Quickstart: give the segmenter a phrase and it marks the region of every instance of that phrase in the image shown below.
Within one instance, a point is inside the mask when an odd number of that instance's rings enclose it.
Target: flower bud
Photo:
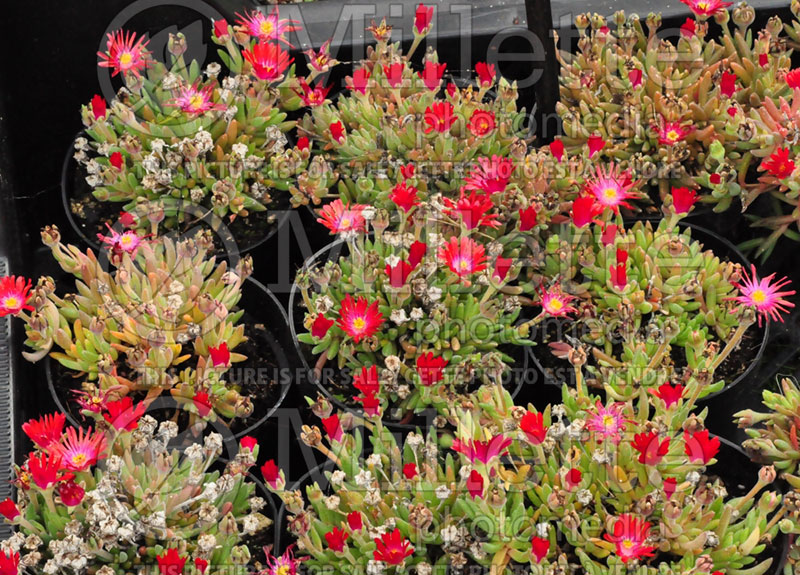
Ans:
[[[754,8],[743,2],[734,7],[732,14],[734,23],[738,26],[742,27],[746,27],[752,24],[755,19],[755,12]]]
[[[169,52],[175,57],[179,57],[186,52],[187,46],[185,35],[182,33],[175,34],[170,34],[167,47]]]
[[[761,467],[758,473],[759,481],[765,484],[770,484],[774,482],[777,477],[776,468],[772,465]]]
[[[46,246],[51,247],[56,244],[59,243],[61,238],[59,228],[55,225],[49,225],[44,227],[41,231],[41,235],[42,241]]]

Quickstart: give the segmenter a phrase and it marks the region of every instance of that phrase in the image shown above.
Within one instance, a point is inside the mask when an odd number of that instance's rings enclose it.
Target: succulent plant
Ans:
[[[75,157],[84,167],[95,198],[102,201],[123,202],[124,210],[136,216],[140,228],[148,228],[148,214],[162,212],[166,215],[165,226],[201,218],[208,212],[231,220],[270,209],[276,194],[286,193],[295,177],[306,170],[309,155],[288,147],[286,134],[294,125],[284,110],[291,109],[293,72],[290,55],[280,46],[288,32],[297,29],[288,21],[279,19],[276,11],[267,16],[259,12],[248,14],[232,27],[226,21],[216,21],[213,40],[226,49],[218,51],[230,74],[224,78],[220,64],[211,62],[203,72],[196,61],[185,62],[186,39],[180,34],[169,36],[169,64],[156,61],[146,48],[147,40],[121,31],[110,34],[106,53],[101,55],[100,65],[122,75],[125,85],[110,106],[98,95],[81,110],[86,133],[75,141]],[[262,35],[263,25],[272,26],[272,35]]]
[[[708,467],[714,464],[721,443],[703,427],[703,414],[691,414],[692,402],[679,396],[667,400],[640,389],[636,402],[602,402],[580,386],[564,389],[563,404],[549,406],[542,412],[514,405],[508,394],[477,393],[474,410],[460,412],[455,435],[410,433],[401,445],[378,421],[368,422],[368,444],[352,417],[321,412],[324,434],[316,426],[304,428],[303,440],[335,462],[332,470],[326,471],[327,490],[314,483],[301,490],[287,489],[281,471],[270,460],[262,470],[269,487],[283,500],[290,515],[288,526],[309,566],[357,566],[371,573],[399,572],[410,568],[426,573],[445,564],[461,573],[473,566],[491,567],[499,572],[521,569],[544,574],[560,569],[600,574],[635,568],[643,573],[765,573],[773,559],[755,560],[779,531],[796,533],[797,512],[787,516],[779,494],[765,490],[775,477],[774,467],[762,467],[755,485],[746,494],[734,498]]]
[[[84,378],[80,402],[84,412],[98,412],[106,402],[129,396],[148,405],[166,391],[196,420],[249,416],[253,408],[251,402],[225,381],[224,376],[231,363],[244,361],[246,357],[233,351],[245,338],[243,325],[237,325],[243,311],[233,311],[241,296],[242,284],[253,270],[250,258],[241,259],[234,270],[207,254],[212,245],[208,231],[195,238],[176,242],[166,237],[148,241],[131,230],[104,238],[113,245],[104,257],[99,258],[90,250],[83,252],[76,247],[61,243],[58,228],[51,226],[42,231],[42,238],[63,270],[75,277],[75,292],[63,295],[51,277],[41,277],[28,296],[30,314],[23,310],[16,312],[26,323],[27,360],[37,361],[49,355],[63,366]]]
[[[266,501],[255,493],[255,484],[246,478],[258,455],[258,445],[245,438],[239,451],[225,466],[219,458],[223,445],[222,436],[213,432],[181,452],[169,444],[179,434],[175,422],[159,422],[136,409],[99,415],[96,430],[64,428],[65,418],[61,413],[28,422],[22,427],[37,448],[17,470],[17,503],[8,499],[0,503],[0,511],[17,530],[11,538],[3,542],[1,554],[30,572],[105,575],[146,568],[163,573],[181,573],[188,560],[197,573],[212,573],[250,563],[250,553],[242,538],[267,528],[273,522],[261,513]]]

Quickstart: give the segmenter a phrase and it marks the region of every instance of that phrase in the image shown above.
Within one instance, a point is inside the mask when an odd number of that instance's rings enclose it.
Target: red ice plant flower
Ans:
[[[477,159],[477,164],[471,167],[470,174],[464,181],[465,182],[464,189],[471,190],[482,191],[489,195],[505,191],[515,167],[510,159],[494,155],[490,158],[483,157]]]
[[[402,84],[403,80],[403,76],[405,69],[405,64],[402,62],[396,62],[390,65],[384,65],[383,67],[384,77],[391,88],[396,88]]]
[[[32,419],[22,425],[22,430],[31,440],[34,444],[43,449],[49,449],[53,444],[58,443],[61,438],[66,419],[65,413],[57,413],[55,414],[46,414],[38,419]]]
[[[549,539],[538,537],[540,536],[534,536],[531,541],[531,550],[532,554],[535,558],[537,565],[548,555],[550,547],[550,543]]]
[[[327,318],[323,315],[319,314],[315,319],[311,327],[311,333],[314,338],[320,339],[324,337],[335,322],[332,320]]]
[[[680,122],[668,121],[662,117],[660,124],[658,127],[658,142],[660,145],[673,146],[679,142],[685,140],[686,136],[691,133],[692,129],[683,127]]]
[[[618,226],[615,224],[607,224],[603,226],[601,236],[601,243],[606,247],[613,244],[615,240],[616,234],[618,230]]]
[[[0,575],[17,575],[19,571],[20,553],[10,549],[8,550],[0,550]]]
[[[69,481],[62,484],[57,490],[63,504],[69,507],[73,507],[81,503],[85,495],[85,490],[73,481]]]
[[[246,449],[250,451],[250,452],[254,452],[256,447],[258,446],[258,442],[254,437],[250,436],[245,436],[240,439],[240,446],[242,449]]]
[[[399,565],[403,563],[407,557],[413,554],[414,548],[409,541],[405,539],[399,529],[395,528],[392,532],[384,533],[378,538],[373,539],[377,547],[373,554],[374,561],[382,561],[390,565]]]
[[[124,165],[124,159],[121,152],[117,151],[112,153],[109,157],[109,162],[116,170],[121,171]]]
[[[204,391],[196,392],[192,399],[194,405],[199,415],[204,418],[208,416],[212,412],[212,407],[208,393]]]
[[[140,403],[134,408],[132,399],[129,395],[119,400],[106,403],[103,415],[104,419],[118,431],[124,430],[131,431],[137,428],[139,419],[144,415],[146,408],[145,403]]]
[[[669,450],[670,438],[668,437],[659,442],[659,436],[654,430],[647,433],[640,433],[635,435],[631,444],[635,450],[639,451],[638,461],[644,464],[653,466],[658,465]]]
[[[662,400],[665,404],[665,408],[669,409],[673,405],[677,403],[682,397],[685,390],[684,386],[680,384],[671,385],[667,383],[663,383],[656,390],[650,389],[650,393]]]
[[[446,64],[441,64],[428,60],[427,60],[422,71],[418,72],[418,76],[423,82],[427,89],[432,91],[440,89],[441,80],[446,68]]]
[[[0,503],[0,513],[10,521],[13,521],[16,517],[20,515],[20,511],[16,504],[9,498],[7,498]]]
[[[690,462],[700,462],[705,465],[716,456],[720,447],[720,440],[716,437],[710,438],[708,429],[707,430],[697,431],[691,434],[687,431],[684,431],[685,453],[689,458]]]
[[[331,87],[330,85],[326,87],[318,85],[312,88],[304,78],[299,78],[298,83],[300,87],[300,90],[294,89],[295,93],[300,97],[304,105],[310,107],[315,107],[324,104]]]
[[[761,162],[761,168],[766,171],[772,176],[781,180],[788,178],[794,171],[796,166],[794,161],[789,158],[790,154],[789,148],[778,148],[766,159]]]
[[[583,475],[579,469],[575,468],[570,468],[565,474],[564,478],[568,489],[573,489],[577,487],[581,484]]]
[[[205,559],[199,557],[194,559],[195,566],[197,570],[201,575],[206,573],[209,565],[209,561]]]
[[[97,52],[100,59],[98,66],[112,69],[112,77],[122,72],[124,74],[130,73],[136,76],[149,65],[148,59],[149,53],[146,48],[148,41],[143,34],[137,41],[135,33],[119,30],[107,34],[106,52]]]
[[[540,303],[543,313],[552,317],[564,317],[570,313],[574,313],[578,310],[569,304],[576,298],[568,294],[563,293],[560,283],[556,283],[548,289],[545,289],[543,285],[539,289]]]
[[[52,446],[52,452],[59,455],[63,468],[73,471],[80,472],[96,464],[99,459],[105,458],[105,452],[107,445],[105,433],[100,431],[94,432],[82,429],[77,433],[75,428],[69,427],[60,443]]]
[[[353,376],[353,386],[361,392],[364,396],[373,397],[377,395],[380,391],[380,382],[379,380],[376,366],[374,364],[368,368],[366,367],[362,367],[360,373]]]
[[[674,477],[670,477],[664,479],[662,488],[666,496],[667,500],[670,500],[676,489],[677,485],[677,479]]]
[[[230,361],[231,355],[226,342],[222,342],[219,346],[215,347],[211,346],[208,347],[209,356],[214,367],[226,367],[230,365]]]
[[[602,206],[596,203],[594,197],[588,196],[580,196],[573,201],[571,214],[572,222],[576,227],[581,228],[592,222],[594,218],[602,212]]]
[[[434,131],[440,133],[444,133],[449,131],[456,118],[454,112],[454,108],[451,102],[436,102],[426,108],[424,115],[424,119],[426,126],[424,130],[425,134],[429,134]]]
[[[383,321],[383,315],[378,309],[378,302],[374,301],[370,303],[365,297],[361,296],[354,300],[350,294],[347,294],[341,304],[339,314],[338,325],[347,335],[351,337],[356,344],[361,342],[364,339],[373,336],[379,329]]]
[[[544,424],[543,414],[528,411],[521,417],[519,425],[520,429],[525,435],[528,441],[534,445],[538,445],[542,443],[546,437],[548,428]]]
[[[105,99],[96,93],[93,97],[90,103],[92,113],[95,120],[99,120],[101,118],[105,118],[107,114],[107,105]]]
[[[261,466],[261,472],[264,479],[271,489],[278,489],[278,486],[283,484],[283,479],[279,468],[273,460],[268,460]]]
[[[188,557],[182,557],[175,548],[170,548],[160,555],[156,556],[160,575],[182,575]]]
[[[104,236],[98,233],[97,236],[100,241],[110,247],[112,253],[116,254],[127,253],[132,257],[134,257],[139,247],[145,240],[134,231],[129,230],[120,234],[107,225],[110,235]]]
[[[800,68],[799,68],[788,71],[784,76],[784,80],[790,88],[795,89],[800,88]]]
[[[434,7],[427,7],[420,3],[415,12],[414,31],[416,35],[423,35],[429,32],[431,25],[434,11]]]
[[[746,270],[742,270],[743,282],[732,284],[739,290],[740,295],[730,298],[743,304],[754,307],[758,313],[758,322],[760,327],[763,318],[784,322],[781,314],[786,313],[796,305],[788,300],[784,296],[796,295],[796,290],[780,290],[790,285],[791,281],[785,277],[773,282],[776,275],[775,273],[759,280],[754,265],[751,265],[751,276]]]
[[[498,256],[495,261],[495,268],[492,276],[502,281],[504,281],[513,263],[513,258],[505,258]]]
[[[421,262],[425,255],[427,251],[427,244],[419,241],[415,241],[409,248],[409,255],[408,260],[411,265],[415,267]]]
[[[695,20],[691,18],[687,18],[685,22],[680,27],[681,31],[681,35],[688,38],[695,37],[697,29]]]
[[[429,352],[420,355],[416,361],[416,370],[419,375],[422,385],[428,387],[443,380],[444,376],[444,369],[450,362],[442,357],[434,357],[433,352]]]
[[[331,56],[330,49],[332,39],[328,39],[321,45],[319,50],[315,52],[312,48],[303,52],[307,55],[310,67],[317,72],[327,72],[331,66],[338,64],[337,60]]]
[[[637,68],[634,68],[628,71],[628,78],[633,88],[636,88],[642,85],[643,81],[643,73],[641,69]]]
[[[621,439],[621,432],[626,429],[625,424],[627,420],[623,416],[621,411],[624,405],[620,403],[614,403],[607,407],[603,406],[599,400],[596,401],[596,412],[589,417],[587,421],[586,428],[596,434],[598,440],[601,441],[608,439],[617,444]]]
[[[417,197],[418,189],[406,182],[401,182],[394,186],[389,196],[390,200],[393,202],[405,212],[409,211],[419,203]]]
[[[298,567],[303,559],[295,559],[293,551],[294,545],[290,545],[281,556],[273,556],[267,552],[266,555],[266,563],[267,569],[260,574],[262,575],[297,575],[298,571]]]
[[[633,197],[629,192],[634,184],[628,171],[621,171],[618,166],[613,164],[605,168],[601,165],[596,166],[594,174],[585,182],[584,191],[589,197],[593,197],[598,205],[618,213],[620,205],[630,208],[631,206],[625,201]]]
[[[473,439],[468,439],[464,441],[457,439],[453,440],[452,450],[461,453],[467,457],[472,464],[478,461],[484,464],[488,464],[493,459],[497,457],[501,457],[506,454],[508,446],[514,441],[510,438],[500,434],[493,437],[488,441],[484,441]]]
[[[224,41],[229,35],[229,24],[225,19],[213,20],[214,36],[219,40]]]
[[[698,198],[697,192],[684,187],[677,188],[673,187],[671,192],[673,209],[676,214],[686,214],[692,209]]]
[[[304,151],[310,148],[310,141],[308,137],[302,136],[297,140],[297,149],[301,151]]]
[[[329,128],[332,139],[338,143],[341,143],[346,137],[346,132],[343,125],[341,121],[330,123]]]
[[[737,89],[736,83],[737,77],[735,73],[727,71],[725,71],[722,75],[720,82],[720,92],[724,95],[729,98],[733,96]]]
[[[19,314],[22,310],[33,310],[32,306],[28,305],[28,301],[30,297],[31,281],[21,277],[13,276],[0,277],[0,317]]]
[[[443,246],[439,248],[438,257],[442,261],[448,266],[450,270],[463,280],[473,274],[477,273],[486,269],[486,263],[485,248],[470,238],[466,237],[459,239],[451,237],[449,242]]]
[[[290,55],[277,44],[273,43],[257,43],[249,50],[243,50],[242,54],[245,60],[251,64],[253,71],[257,78],[270,82],[281,79],[287,69],[294,60]]]
[[[587,143],[589,151],[589,158],[591,158],[598,152],[604,148],[606,144],[606,141],[600,135],[596,134],[591,134],[587,140]]]
[[[363,520],[362,515],[360,511],[352,511],[347,516],[348,526],[351,531],[355,532],[360,531],[363,527]]]
[[[199,89],[199,79],[195,83],[189,86],[183,86],[179,88],[177,97],[170,101],[171,105],[177,107],[182,111],[189,114],[199,115],[212,110],[225,110],[225,105],[213,102],[213,95],[214,85],[209,85]]]
[[[345,543],[349,536],[347,532],[335,526],[331,531],[325,533],[324,537],[327,543],[329,549],[335,552],[343,552],[345,547]]]
[[[466,228],[470,230],[480,227],[498,228],[500,224],[497,220],[498,215],[494,213],[490,213],[495,207],[490,197],[486,194],[473,191],[466,197],[463,188],[458,199],[455,203],[449,198],[444,198],[445,214],[454,219],[460,219]]]
[[[613,534],[605,533],[604,538],[608,541],[616,544],[616,554],[625,564],[632,559],[639,559],[652,556],[656,547],[645,545],[645,542],[649,536],[650,524],[630,514],[623,514],[616,519],[613,529]]]
[[[617,290],[621,291],[625,289],[628,282],[626,265],[628,257],[628,252],[621,248],[617,248],[616,255],[617,265],[609,265],[610,279],[611,283]]]
[[[526,208],[519,210],[520,221],[519,228],[520,232],[530,231],[536,224],[537,213],[534,206],[529,206]]]
[[[57,452],[49,453],[41,452],[37,454],[31,454],[28,461],[28,470],[32,480],[41,490],[46,490],[58,483],[63,477],[58,473],[62,471],[61,458]]]
[[[350,90],[358,93],[365,94],[368,87],[369,81],[371,74],[367,68],[360,68],[355,70],[347,85]]]
[[[492,64],[488,64],[485,62],[478,62],[476,65],[475,70],[478,76],[479,84],[482,86],[491,86],[494,82],[496,75],[496,67]]]
[[[334,414],[327,418],[322,418],[321,422],[329,438],[333,441],[340,442],[344,432],[337,414]]]
[[[718,13],[723,11],[733,3],[729,2],[725,2],[721,0],[681,0],[682,3],[689,7],[692,12],[697,16],[704,17],[714,16]]]
[[[415,463],[406,463],[403,468],[403,474],[407,480],[411,480],[415,478],[418,474],[417,467]]]
[[[472,499],[478,497],[483,498],[484,486],[484,478],[477,470],[473,469],[468,477],[466,481],[466,486],[469,494]]]
[[[400,288],[406,285],[408,277],[415,267],[403,260],[399,260],[394,266],[386,265],[385,268],[385,272],[389,278],[390,285],[394,288]]]
[[[320,216],[316,221],[322,224],[335,234],[347,234],[364,232],[366,228],[366,222],[362,215],[363,205],[357,204],[350,205],[343,203],[339,198],[324,206],[320,211]]]
[[[282,42],[290,46],[291,45],[286,38],[287,33],[300,29],[294,25],[295,21],[284,19],[279,19],[277,6],[269,15],[257,10],[246,12],[244,16],[237,14],[237,24],[243,28],[249,36],[256,38],[260,41],[268,42],[273,41]]]
[[[468,130],[476,137],[483,137],[491,133],[496,128],[495,116],[493,112],[480,109],[476,109],[472,114],[467,125]]]

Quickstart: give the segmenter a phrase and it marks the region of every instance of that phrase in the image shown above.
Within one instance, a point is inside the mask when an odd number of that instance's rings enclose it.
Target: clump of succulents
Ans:
[[[648,15],[645,28],[636,16],[617,12],[610,21],[598,15],[580,15],[575,20],[580,34],[578,54],[562,56],[560,113],[566,134],[564,141],[571,152],[613,159],[658,190],[662,200],[673,186],[704,187],[711,191],[702,200],[715,203],[715,211],[723,211],[745,190],[747,170],[754,164],[754,153],[737,144],[742,135],[752,134],[752,124],[740,121],[749,117],[751,106],[771,102],[789,92],[782,78],[790,65],[790,55],[778,21],[773,20],[757,34],[749,28],[755,18],[755,10],[743,2],[728,13],[730,3],[686,1],[696,17],[687,19],[674,38],[659,37],[660,15]],[[718,39],[709,31],[718,26],[720,33]]]
[[[219,458],[223,444],[221,435],[213,433],[182,451],[169,447],[179,430],[175,422],[159,422],[139,410],[109,405],[93,429],[66,428],[64,414],[52,414],[26,422],[22,428],[36,448],[16,470],[17,502],[7,499],[0,503],[0,511],[17,531],[1,545],[0,558],[4,573],[30,572],[108,575],[143,568],[157,569],[161,573],[183,573],[187,561],[199,573],[214,573],[223,566],[248,564],[251,555],[241,539],[269,527],[272,521],[260,512],[266,501],[255,493],[255,484],[247,480],[248,469],[255,464],[259,448],[252,438],[243,439],[236,457],[223,466]]]
[[[311,110],[301,122],[300,131],[313,139],[316,153],[331,163],[341,180],[333,194],[346,202],[366,202],[376,207],[385,207],[380,198],[389,182],[400,180],[399,172],[416,168],[417,178],[427,180],[430,188],[434,188],[441,176],[445,177],[480,157],[506,156],[513,150],[524,156],[527,143],[518,137],[524,115],[517,110],[517,93],[515,85],[497,77],[494,65],[479,63],[476,68],[478,76],[473,85],[461,86],[449,82],[443,90],[446,64],[440,63],[435,52],[426,52],[419,67],[412,62],[413,54],[432,27],[433,9],[420,5],[416,12],[414,26],[414,41],[409,51],[403,54],[399,43],[391,43],[391,28],[384,20],[368,28],[377,43],[347,78],[347,92],[340,94],[333,104],[326,98],[329,88],[320,85],[312,87],[313,79],[336,63],[330,57],[327,44],[317,53],[311,53],[311,76],[302,84],[301,99]],[[320,204],[329,191],[321,186],[298,191],[293,201],[298,204]]]
[[[666,200],[668,216],[654,229],[651,223],[639,221],[626,230],[621,219],[613,220],[613,213],[589,194],[576,198],[571,211],[572,222],[560,232],[547,236],[525,291],[538,291],[542,312],[527,324],[547,335],[553,326],[568,336],[550,344],[554,354],[565,359],[578,352],[591,376],[591,384],[604,388],[618,401],[636,397],[638,387],[653,388],[668,381],[685,383],[693,377],[705,382],[701,397],[722,388],[727,383],[714,373],[740,344],[749,327],[765,318],[776,320],[792,304],[783,297],[795,292],[783,289],[788,280],[773,281],[773,276],[759,279],[736,263],[723,261],[691,236],[691,229],[678,229],[678,220],[691,210],[697,194],[685,188],[675,188]],[[609,179],[596,182],[609,193],[620,194],[620,183]]]
[[[249,416],[253,409],[252,402],[223,379],[231,363],[247,359],[232,350],[245,339],[244,326],[236,324],[244,311],[233,311],[241,296],[242,284],[252,271],[250,258],[241,259],[234,270],[208,254],[213,245],[208,231],[192,239],[176,242],[166,237],[148,241],[130,230],[104,237],[110,261],[61,242],[57,227],[46,227],[41,236],[63,270],[75,277],[75,292],[62,295],[51,277],[41,277],[31,291],[14,291],[11,284],[4,294],[25,305],[4,310],[25,320],[29,361],[37,361],[48,355],[84,378],[79,400],[84,412],[98,412],[107,401],[129,398],[149,404],[166,391],[196,420]]]
[[[749,438],[744,442],[744,446],[757,460],[773,464],[794,487],[800,489],[800,478],[796,474],[800,457],[800,443],[798,443],[798,425],[800,425],[800,391],[796,381],[789,378],[781,378],[780,389],[776,391],[764,390],[762,394],[764,407],[769,411],[759,412],[749,409],[738,412],[735,416],[740,427],[744,428]]]
[[[306,170],[308,155],[287,146],[286,134],[294,125],[284,110],[292,106],[293,60],[281,45],[287,43],[286,35],[297,28],[290,21],[279,19],[277,10],[268,15],[257,11],[245,14],[233,27],[223,20],[215,22],[213,41],[226,49],[218,51],[228,70],[227,77],[218,63],[210,63],[203,72],[196,61],[185,62],[186,40],[181,34],[169,36],[169,63],[158,62],[147,49],[147,39],[122,30],[109,34],[106,52],[100,54],[100,66],[112,69],[112,75],[121,75],[125,85],[109,106],[99,95],[81,110],[86,133],[75,141],[75,157],[84,167],[95,199],[122,203],[126,211],[137,215],[141,228],[148,226],[147,214],[163,211],[167,216],[164,226],[201,218],[208,213],[233,219],[268,210],[276,193],[286,193],[296,175]]]
[[[514,405],[509,395],[491,394],[476,398],[474,411],[460,412],[456,436],[410,433],[402,445],[375,420],[366,446],[361,429],[350,430],[353,419],[321,411],[324,434],[315,426],[304,429],[303,440],[334,461],[334,470],[325,472],[330,487],[325,491],[317,484],[305,486],[305,492],[287,489],[282,472],[271,460],[261,468],[268,486],[283,500],[289,513],[288,529],[297,539],[298,551],[310,566],[354,565],[371,573],[399,572],[411,568],[426,574],[443,565],[467,574],[471,566],[491,567],[499,572],[520,569],[542,574],[560,570],[601,574],[633,569],[646,574],[665,573],[766,572],[773,559],[755,560],[779,532],[796,532],[795,521],[785,516],[780,495],[764,489],[775,479],[774,467],[761,468],[756,484],[742,497],[729,496],[722,481],[710,472],[721,443],[704,428],[702,415],[691,415],[691,403],[678,394],[649,395],[641,389],[636,402],[602,402],[581,387],[564,390],[564,403],[539,411]]]

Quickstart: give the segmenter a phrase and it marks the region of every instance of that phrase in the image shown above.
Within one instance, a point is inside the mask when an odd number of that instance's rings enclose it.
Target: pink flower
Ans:
[[[536,560],[536,563],[539,564],[549,553],[550,544],[549,539],[542,538],[537,536],[534,536],[531,541],[531,551]]]
[[[407,212],[419,203],[417,199],[417,195],[418,191],[416,187],[405,182],[401,182],[393,188],[389,196],[390,200],[393,202],[405,212]]]
[[[420,78],[428,90],[438,90],[441,82],[441,79],[446,68],[446,64],[439,64],[427,59],[422,72],[418,72],[419,79]]]
[[[483,441],[474,439],[470,439],[463,441],[460,439],[454,439],[452,446],[453,450],[466,456],[471,463],[478,461],[486,465],[495,458],[502,457],[507,453],[507,448],[513,443],[512,439],[500,434],[493,437],[488,441]]]
[[[142,71],[149,65],[148,59],[149,53],[146,48],[148,41],[143,35],[137,41],[135,33],[120,30],[107,34],[107,49],[105,53],[97,52],[100,58],[99,67],[113,68],[112,77],[121,72],[125,74],[130,73],[138,77]]]
[[[237,23],[240,26],[252,37],[264,42],[282,42],[291,47],[291,45],[286,38],[287,33],[300,29],[294,25],[295,21],[283,19],[279,19],[277,6],[268,16],[257,10],[250,12],[245,12],[244,16],[237,14],[238,18]]]
[[[472,499],[478,497],[482,498],[484,489],[484,478],[477,470],[473,469],[468,477],[466,481],[466,485],[468,492]]]
[[[628,71],[628,78],[633,88],[636,88],[642,85],[643,81],[643,74],[642,69],[634,68]]]
[[[416,369],[421,381],[422,385],[428,387],[443,380],[444,376],[444,368],[450,363],[441,356],[435,357],[432,351],[420,355],[416,361]]]
[[[355,70],[351,79],[348,85],[348,87],[351,91],[358,92],[365,95],[369,83],[370,73],[367,68],[360,68]]]
[[[144,239],[138,235],[135,231],[128,230],[120,234],[107,225],[110,233],[109,237],[98,233],[97,236],[100,241],[110,247],[113,254],[118,255],[126,253],[134,257]]]
[[[684,187],[678,188],[673,187],[672,190],[673,209],[676,214],[684,214],[688,213],[696,202],[698,198],[697,192]]]
[[[762,53],[758,55],[758,60],[760,67],[765,68],[769,65],[769,58],[767,53]]]
[[[605,147],[606,141],[600,135],[596,134],[591,134],[588,139],[587,142],[589,150],[589,158],[592,158],[594,155]]]
[[[450,217],[457,220],[460,219],[464,226],[470,230],[480,227],[498,228],[500,224],[497,220],[499,214],[493,213],[495,206],[490,197],[486,194],[473,191],[466,197],[464,193],[464,189],[462,189],[458,200],[454,202],[449,198],[444,198],[443,201],[445,208],[444,212]]]
[[[718,13],[723,11],[733,3],[729,2],[725,2],[721,0],[681,0],[681,2],[689,7],[696,16],[704,16],[702,17],[714,16]]]
[[[597,166],[594,173],[585,183],[584,190],[588,196],[593,197],[598,205],[618,213],[620,205],[630,208],[630,204],[625,201],[635,196],[629,193],[634,184],[631,179],[629,171],[621,171],[617,165],[613,164],[605,168],[601,165]]]
[[[324,87],[318,85],[313,88],[308,84],[305,78],[298,78],[300,90],[294,90],[296,94],[300,97],[304,105],[310,107],[314,107],[319,106],[325,103],[328,94],[330,90],[331,86]]]
[[[330,51],[331,39],[327,39],[320,47],[319,51],[314,52],[313,48],[307,50],[303,52],[308,58],[309,65],[315,72],[327,72],[331,66],[338,64],[337,60],[331,56]]]
[[[319,339],[324,338],[330,328],[335,323],[334,320],[326,318],[323,314],[319,314],[315,319],[312,325],[311,330],[312,337]]]
[[[515,167],[510,159],[494,155],[490,158],[479,158],[476,165],[471,166],[470,175],[464,179],[465,184],[463,189],[470,190],[482,191],[489,195],[504,192],[514,171]]]
[[[689,133],[691,133],[692,129],[685,129],[680,122],[668,121],[662,117],[658,130],[658,143],[661,145],[672,146],[679,142],[684,140]]]
[[[170,101],[170,105],[180,108],[180,110],[188,114],[199,115],[212,110],[225,110],[225,105],[213,102],[213,95],[214,85],[209,85],[199,89],[199,79],[193,85],[180,87],[178,96]]]
[[[294,558],[293,549],[294,545],[290,545],[281,556],[277,557],[271,555],[270,553],[266,552],[266,571],[261,572],[260,575],[297,575],[299,566],[303,560]]]
[[[796,294],[796,290],[787,290],[781,291],[781,289],[791,284],[790,280],[784,277],[773,283],[774,273],[760,280],[757,276],[755,266],[751,265],[751,276],[743,268],[742,273],[744,280],[740,283],[733,284],[739,291],[739,295],[730,299],[755,308],[759,315],[758,320],[760,326],[763,318],[784,322],[781,314],[788,313],[790,308],[795,308],[794,303],[786,300],[784,296],[791,296]]]
[[[545,289],[543,285],[540,288],[540,303],[543,313],[552,317],[564,317],[571,313],[577,312],[576,308],[569,304],[576,298],[573,296],[563,293],[560,283],[556,283],[549,289]]]
[[[416,10],[415,14],[414,29],[415,35],[423,35],[429,32],[431,25],[434,11],[434,7],[427,7],[420,3]]]
[[[626,265],[628,257],[628,253],[623,249],[617,247],[616,256],[617,265],[609,265],[610,279],[611,283],[617,290],[622,291],[626,288],[628,283]]]
[[[496,74],[496,70],[494,65],[483,62],[478,62],[476,65],[475,70],[478,75],[479,83],[482,86],[491,86],[494,82]]]
[[[469,276],[484,270],[486,267],[485,263],[486,259],[484,247],[468,237],[462,237],[459,241],[456,237],[451,237],[449,243],[439,248],[438,256],[449,268],[454,273],[463,280]]]
[[[28,303],[30,297],[31,281],[21,277],[13,276],[0,277],[0,317],[11,315],[16,315],[25,310],[32,310],[33,308]]]
[[[379,330],[383,321],[383,315],[378,309],[378,301],[369,302],[365,297],[361,296],[354,300],[351,295],[347,294],[341,304],[339,312],[338,326],[357,344],[363,340],[372,336]]]
[[[107,114],[107,105],[105,99],[100,96],[96,94],[93,97],[90,103],[91,109],[95,120],[99,120],[101,118],[105,118]]]
[[[107,446],[105,434],[101,431],[93,432],[82,429],[78,432],[70,426],[66,431],[61,443],[51,446],[54,454],[58,454],[65,469],[80,472],[96,464],[99,459],[104,459]]]
[[[582,196],[577,198],[573,201],[571,214],[573,223],[576,227],[581,228],[591,223],[596,216],[604,209],[596,202],[594,197],[590,196]]]
[[[454,106],[449,102],[443,102],[439,101],[427,107],[424,114],[424,120],[426,124],[424,131],[427,134],[435,131],[439,133],[444,133],[449,131],[456,118],[454,112]]]
[[[729,98],[733,96],[737,89],[736,83],[737,79],[736,74],[725,70],[720,81],[720,92],[724,95]]]
[[[616,521],[613,528],[613,534],[605,533],[604,538],[608,541],[616,544],[616,555],[625,563],[633,559],[639,559],[652,556],[657,547],[645,545],[646,540],[649,536],[650,524],[629,514],[623,514]]]
[[[654,430],[647,433],[640,433],[635,435],[634,439],[631,443],[634,449],[640,452],[638,461],[643,464],[653,466],[658,465],[666,454],[668,453],[670,441],[669,436],[659,443],[658,434]]]
[[[563,141],[559,139],[555,139],[549,146],[550,152],[558,162],[561,162],[564,156],[565,148]]]
[[[338,143],[341,143],[346,137],[346,132],[343,125],[341,121],[330,123],[329,128],[332,139]]]
[[[699,462],[703,464],[707,464],[715,457],[719,450],[720,446],[720,440],[716,437],[710,438],[708,429],[692,433],[691,435],[688,431],[684,431],[685,453],[689,458],[689,462]]]
[[[211,346],[208,347],[209,356],[214,367],[226,367],[230,365],[230,359],[231,355],[226,342],[222,342],[219,346],[215,347]]]
[[[339,198],[324,206],[320,211],[320,217],[316,221],[322,224],[335,234],[352,234],[365,232],[366,227],[366,222],[363,217],[362,210],[364,206],[357,204],[351,206],[343,203]]]
[[[245,60],[251,64],[254,73],[259,79],[271,82],[281,79],[287,69],[294,60],[290,55],[277,44],[273,43],[257,43],[249,50],[243,50],[242,54]]]
[[[621,412],[624,404],[618,403],[614,403],[607,407],[603,406],[598,399],[596,405],[596,413],[592,414],[587,421],[586,429],[595,432],[600,440],[610,439],[614,443],[619,443],[621,437],[620,433],[626,429],[625,424],[627,420],[623,416]]]
[[[337,414],[334,414],[327,418],[322,418],[321,422],[329,438],[333,441],[339,442],[342,440],[344,432]]]

